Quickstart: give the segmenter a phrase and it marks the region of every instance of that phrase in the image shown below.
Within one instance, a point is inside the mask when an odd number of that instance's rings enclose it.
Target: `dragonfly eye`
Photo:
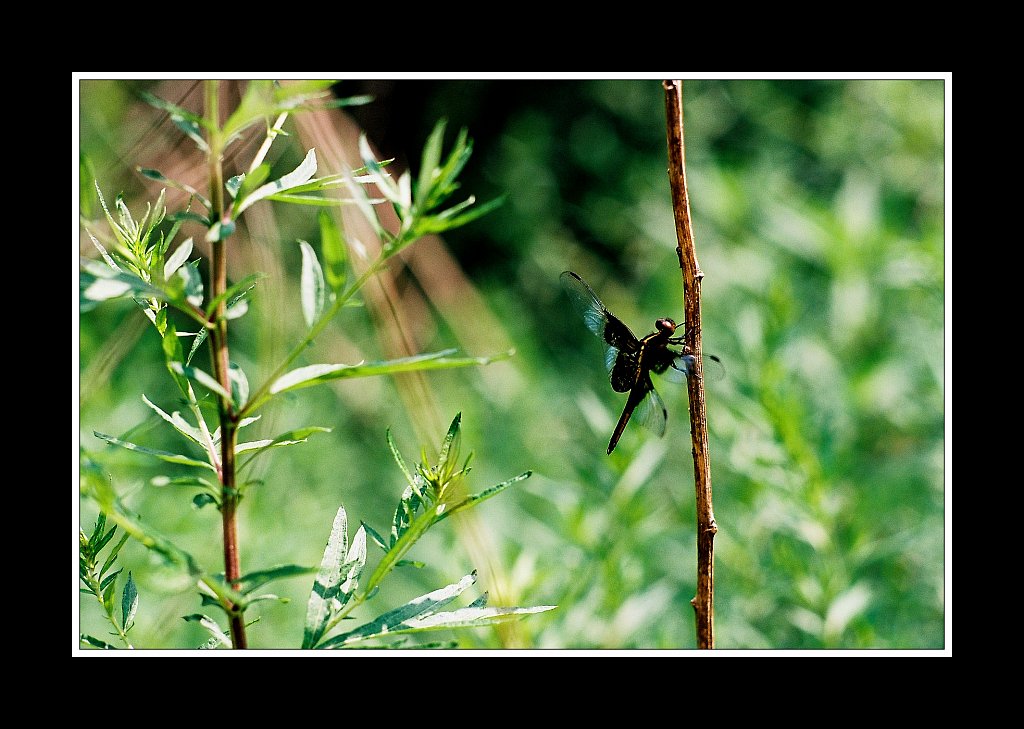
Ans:
[[[669,318],[664,318],[656,320],[656,328],[661,331],[666,331],[673,334],[677,327],[674,321]]]

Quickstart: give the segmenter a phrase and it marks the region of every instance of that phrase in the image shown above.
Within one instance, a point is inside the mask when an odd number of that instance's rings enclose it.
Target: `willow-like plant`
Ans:
[[[143,395],[144,402],[188,444],[181,452],[158,450],[96,431],[95,435],[108,444],[195,469],[190,475],[156,478],[154,483],[192,488],[194,506],[215,506],[222,514],[224,573],[210,573],[185,551],[156,534],[122,504],[109,480],[87,453],[83,455],[82,491],[96,501],[105,517],[163,557],[187,570],[197,581],[204,605],[217,607],[228,619],[227,631],[205,613],[188,616],[212,633],[207,646],[247,647],[246,612],[254,603],[278,598],[258,591],[273,580],[318,572],[302,646],[338,647],[367,639],[374,630],[322,639],[342,617],[371,596],[379,583],[425,529],[450,514],[498,492],[492,489],[454,506],[447,501],[447,484],[463,473],[450,470],[445,449],[436,471],[420,470],[402,501],[404,513],[430,507],[385,548],[385,558],[360,593],[354,592],[366,558],[363,529],[348,544],[346,512],[339,509],[321,568],[287,564],[243,573],[239,559],[238,506],[253,483],[245,478],[247,465],[272,449],[299,444],[330,428],[313,424],[269,437],[241,442],[238,433],[258,420],[260,408],[283,393],[338,379],[487,364],[511,354],[457,358],[453,349],[358,365],[324,363],[293,367],[295,361],[326,326],[394,256],[422,236],[460,227],[492,209],[499,201],[476,206],[473,196],[452,204],[458,177],[473,149],[464,129],[446,155],[443,149],[445,125],[439,122],[427,141],[416,181],[407,171],[395,179],[372,152],[364,136],[360,141],[362,168],[319,177],[315,149],[307,150],[299,166],[274,180],[265,158],[290,114],[309,107],[362,103],[365,98],[334,100],[326,80],[279,85],[268,81],[250,82],[237,107],[223,122],[219,117],[219,81],[205,81],[205,114],[199,115],[151,95],[146,101],[165,111],[206,157],[209,182],[206,194],[152,169],[138,169],[143,176],[189,193],[186,209],[169,213],[163,190],[141,216],[132,213],[119,194],[110,206],[98,181],[95,186],[109,231],[86,229],[102,260],[83,258],[80,279],[83,311],[111,299],[132,298],[157,331],[169,375],[182,395],[183,409],[164,408]],[[320,256],[309,242],[301,241],[300,303],[307,331],[264,381],[251,388],[245,372],[230,356],[230,323],[246,314],[262,275],[254,272],[229,282],[226,253],[240,217],[253,205],[273,202],[317,207],[356,204],[382,241],[380,253],[355,277],[350,277],[346,237],[329,214],[320,211]],[[82,543],[82,588],[96,595],[124,645],[137,602],[134,585],[122,591],[132,606],[117,623],[112,602],[118,573],[94,562],[108,539],[104,521]],[[536,609],[488,608],[475,602],[472,620],[438,619],[436,610],[468,586],[464,579],[430,600],[434,624],[476,624],[505,620]],[[265,138],[244,173],[224,179],[223,154],[252,126],[266,124]],[[193,238],[176,242],[185,223],[200,223],[211,252],[206,286],[193,257]],[[388,230],[375,212],[378,205],[390,205],[401,222],[397,231]],[[211,399],[216,402],[217,423],[208,423],[201,406]],[[201,368],[195,357],[205,344],[209,352],[210,371]],[[84,644],[107,647],[107,641],[83,635]],[[189,322],[188,330],[178,330],[169,313]],[[428,620],[427,610],[412,614],[400,613],[411,620]],[[445,443],[449,446],[459,430],[457,417]],[[391,614],[379,626],[396,626]],[[499,491],[527,474],[494,487]]]

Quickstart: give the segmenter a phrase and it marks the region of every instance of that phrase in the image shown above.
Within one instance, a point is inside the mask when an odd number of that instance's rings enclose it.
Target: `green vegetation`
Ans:
[[[372,624],[381,611],[442,591],[445,600],[474,572],[491,605],[559,605],[521,621],[439,635],[463,647],[692,648],[695,524],[685,386],[658,383],[670,415],[664,440],[630,424],[611,457],[603,452],[624,399],[609,389],[599,345],[580,323],[557,283],[561,270],[576,270],[638,335],[650,332],[657,317],[682,318],[682,303],[666,167],[662,90],[658,81],[343,82],[332,90],[337,98],[374,97],[370,104],[289,116],[256,173],[248,165],[267,136],[261,124],[244,131],[225,159],[225,182],[244,172],[264,180],[236,182],[227,270],[245,315],[229,320],[231,356],[253,388],[239,402],[262,402],[243,432],[261,456],[246,467],[238,520],[243,574],[282,564],[313,570],[274,582],[275,600],[260,604],[250,646],[282,648],[310,641],[310,585],[323,577],[336,590],[323,546],[348,556],[357,540],[337,519],[395,525],[397,500],[409,507],[412,470],[394,468],[395,452],[440,442],[455,411],[478,456],[452,504],[529,468],[534,475],[477,509],[445,519],[399,558],[373,599],[323,640]],[[716,634],[718,648],[943,648],[944,633],[944,90],[942,81],[697,81],[684,83],[688,177],[703,284],[704,346],[725,362],[727,378],[707,385],[716,520]],[[218,408],[199,372],[210,370],[207,352],[188,362],[192,340],[180,337],[181,356],[152,319],[210,289],[202,205],[186,188],[205,191],[207,168],[202,152],[183,135],[191,119],[152,107],[143,92],[202,114],[203,87],[192,82],[81,82],[82,215],[103,245],[104,211],[91,180],[97,179],[116,222],[121,208],[156,218],[159,208],[190,214],[158,224],[163,233],[181,223],[175,244],[192,237],[192,249],[175,261],[173,245],[146,266],[173,284],[162,296],[113,275],[85,233],[79,246],[94,284],[154,302],[151,319],[131,299],[106,300],[80,317],[80,429],[87,483],[121,513],[114,536],[90,498],[81,502],[84,585],[81,631],[117,647],[178,648],[213,640],[195,589],[202,568],[222,569],[217,489],[202,489],[203,467],[108,445],[126,443],[203,463],[203,449],[166,423],[195,406],[215,426]],[[286,197],[332,196],[349,186],[273,190],[243,212],[237,201],[301,168],[314,147],[322,178],[343,173],[342,159],[381,179],[411,170],[411,198],[383,185],[379,219],[352,205],[311,210]],[[472,164],[458,164],[459,190],[445,205],[468,198],[505,203],[434,240],[431,225],[414,226],[401,201],[422,205],[434,170],[453,158],[430,150],[470,149],[469,139],[434,131],[439,118],[473,133]],[[466,364],[514,350],[514,355],[487,365],[370,378],[377,363],[431,354]],[[383,228],[387,271],[337,304],[378,251]],[[245,83],[223,86],[224,110],[246,98]],[[353,117],[380,154],[360,153]],[[177,312],[168,321],[178,332],[196,324]],[[476,603],[434,614],[493,609]],[[382,171],[366,160],[395,159]]]

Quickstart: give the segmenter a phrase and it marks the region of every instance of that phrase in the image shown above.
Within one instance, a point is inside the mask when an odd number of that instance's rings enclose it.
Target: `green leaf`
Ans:
[[[455,358],[448,357],[457,350],[449,349],[433,353],[358,365],[332,364],[319,364],[302,367],[289,371],[276,380],[270,388],[270,393],[275,394],[320,384],[331,380],[356,377],[372,376],[404,372],[484,365],[511,357],[512,351],[488,357],[477,357]]]
[[[100,583],[100,589],[105,592],[112,592],[116,579],[123,570],[122,568],[104,577]]]
[[[236,224],[233,220],[224,222],[218,221],[211,225],[205,237],[206,242],[215,242],[223,240],[229,237],[235,232]]]
[[[361,525],[369,535],[373,542],[377,544],[383,551],[388,552],[388,546],[383,537],[369,525],[361,521]]]
[[[371,638],[393,633],[409,620],[431,612],[449,603],[477,580],[474,573],[464,577],[458,582],[413,599],[404,605],[381,615],[356,629],[330,639],[321,644],[321,648],[335,648]]]
[[[446,121],[442,119],[437,122],[424,147],[416,192],[415,202],[417,210],[424,210],[424,205],[431,190],[434,176],[441,158],[443,137],[446,125]]]
[[[212,299],[207,305],[205,309],[205,313],[208,318],[212,316],[218,304],[222,301],[227,301],[226,308],[230,308],[235,304],[240,301],[255,287],[259,280],[266,276],[262,273],[255,273],[249,275],[230,286],[222,293]]]
[[[288,578],[296,576],[309,574],[316,571],[317,568],[292,564],[285,564],[262,570],[251,572],[239,578],[239,591],[243,594],[247,594],[275,580]]]
[[[124,534],[115,546],[110,551],[98,574],[102,577],[113,564],[117,555],[129,538],[129,534]],[[114,530],[112,528],[110,535],[112,536]]]
[[[263,163],[245,177],[239,190],[237,197],[243,199],[265,182],[270,173],[270,164]]]
[[[316,426],[309,426],[291,430],[281,434],[272,439],[267,439],[236,444],[236,455],[248,452],[254,452],[240,468],[246,467],[254,459],[269,449],[303,443],[313,434],[319,432],[330,432],[331,428]]]
[[[207,124],[202,117],[146,92],[141,92],[142,97],[147,103],[168,113],[173,123],[195,142],[201,151],[209,151],[208,146],[202,136],[201,128]]]
[[[228,179],[225,184],[225,187],[232,199],[235,199],[239,190],[244,182],[246,176],[244,173],[234,176]]]
[[[321,248],[325,265],[324,271],[327,283],[336,294],[341,293],[344,289],[347,277],[347,246],[342,232],[329,212],[321,211],[318,216],[321,236]]]
[[[437,465],[439,469],[443,469],[449,459],[450,454],[457,459],[458,453],[457,439],[459,435],[461,426],[461,411],[453,419],[441,447]],[[453,452],[453,444],[456,444]]]
[[[137,588],[134,582],[131,571],[129,572],[128,579],[123,589],[121,605],[122,615],[122,630],[127,632],[132,626],[137,609],[139,600]]]
[[[106,650],[117,650],[117,647],[102,640],[83,633],[84,634],[80,634],[80,640],[82,644]]]
[[[207,389],[231,401],[231,396],[214,378],[204,371],[195,368],[182,365],[180,362],[171,362],[170,366],[173,372],[193,380]]]
[[[344,107],[365,105],[374,102],[374,97],[370,95],[359,95],[355,96],[325,101],[322,105],[326,108]]]
[[[414,485],[414,480],[412,475],[407,467],[405,462],[393,439],[390,428],[388,428],[386,432],[386,439],[394,459],[405,476],[409,485]]]
[[[193,508],[198,510],[210,505],[218,503],[218,499],[214,495],[207,493],[202,493],[195,495],[192,499]]]
[[[177,223],[180,223],[184,221],[191,221],[199,223],[205,227],[209,227],[211,222],[210,219],[199,214],[186,211],[182,212],[172,213],[168,216],[168,219]],[[201,197],[201,201],[205,199]]]
[[[188,380],[179,372],[175,370],[174,365],[181,365],[183,357],[182,348],[174,324],[167,324],[162,340],[162,346],[168,370],[184,396],[191,402],[194,398]]]
[[[543,605],[531,607],[469,607],[447,612],[436,613],[419,618],[408,619],[401,625],[387,632],[391,634],[404,634],[422,631],[485,626],[520,619],[526,615],[535,614],[554,609],[558,606]]]
[[[238,407],[242,407],[248,399],[249,393],[249,386],[247,378],[243,370],[237,364],[232,362],[229,367],[228,375],[232,393],[232,400]]]
[[[217,642],[213,647],[222,644],[231,648],[232,644],[230,639],[213,619],[203,614],[192,614],[182,617],[187,622],[197,622],[212,635],[212,639]],[[209,643],[203,645],[206,647]]]
[[[219,486],[208,480],[198,476],[183,476],[177,477],[157,476],[152,478],[150,482],[154,487],[161,488],[171,486],[196,487],[204,490],[212,494],[219,494],[220,490]]]
[[[322,637],[332,614],[332,600],[336,600],[341,580],[343,561],[347,553],[347,514],[343,506],[340,506],[335,516],[319,569],[308,600],[303,639],[302,648],[311,648],[317,644]]]
[[[243,199],[236,200],[235,210],[232,218],[236,218],[246,209],[260,200],[274,194],[283,192],[306,182],[312,178],[317,169],[317,162],[314,148],[310,149],[303,161],[296,169],[277,180],[259,187]]]
[[[191,360],[201,344],[205,341],[208,335],[208,330],[204,328],[198,332],[194,339],[187,358],[184,364],[190,364]]]
[[[469,508],[496,495],[513,484],[526,479],[532,475],[532,471],[526,471],[526,472],[491,487],[479,493],[470,496],[451,507],[437,519],[439,522],[452,514]]]
[[[95,436],[111,444],[130,450],[153,456],[167,462],[199,467],[205,468],[213,471],[217,470],[210,464],[184,455],[148,448],[126,441],[121,440],[115,437],[94,431]]]
[[[270,195],[265,199],[272,201],[293,204],[326,208],[349,204],[354,204],[353,200],[346,198],[325,197],[316,195],[298,194],[291,192]]]
[[[121,270],[114,270],[109,265],[83,258],[81,261],[82,271],[79,278],[80,295],[83,300],[98,302],[128,296],[140,298],[150,297],[164,300],[168,298],[167,294],[134,274]]]
[[[85,153],[80,151],[79,156],[79,187],[80,215],[86,219],[93,219],[93,205],[94,201],[91,184],[95,179],[95,172],[91,160]]]
[[[472,196],[468,199],[441,214],[424,218],[416,228],[417,234],[422,235],[434,234],[461,227],[501,206],[505,202],[505,197],[500,197],[478,206],[460,216],[453,217],[454,213],[474,203],[476,199]]]
[[[197,308],[202,306],[204,288],[201,276],[197,270],[200,263],[198,260],[186,265],[181,266],[167,281],[167,288],[166,299],[180,308],[187,310],[189,305]]]
[[[164,276],[165,280],[170,278],[187,260],[193,249],[193,238],[188,238],[183,242],[167,260],[164,267]]]
[[[86,227],[86,231],[95,247],[100,253],[102,257],[112,271],[120,271],[122,270],[99,241],[93,235]]]
[[[303,316],[307,327],[312,327],[322,314],[325,303],[325,288],[323,272],[313,249],[306,241],[300,240],[299,243],[302,255],[302,263],[300,285],[300,293]]]
[[[154,404],[144,395],[142,395],[143,402],[179,432],[190,440],[205,448],[202,437],[198,429],[189,424],[177,411],[170,415]]]

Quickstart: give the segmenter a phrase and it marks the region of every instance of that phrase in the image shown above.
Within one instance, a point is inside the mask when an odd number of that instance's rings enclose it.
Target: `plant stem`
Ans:
[[[664,81],[670,182],[678,243],[677,250],[683,281],[685,323],[689,346],[695,358],[695,376],[688,378],[688,388],[697,518],[697,594],[691,601],[695,612],[697,644],[699,648],[714,649],[713,596],[714,538],[717,528],[713,512],[704,386],[702,377],[701,310],[700,292],[703,275],[696,257],[686,180],[683,123],[682,81]]]
[[[220,396],[218,406],[221,434],[221,462],[220,467],[223,546],[226,583],[235,589],[241,575],[237,530],[238,491],[236,485],[236,470],[235,453],[238,417],[229,398]],[[227,265],[224,239],[211,242],[211,298],[221,297],[213,313],[214,326],[210,334],[213,375],[228,394],[232,391],[229,375],[230,361],[227,334],[226,301],[221,295],[227,290]],[[220,129],[219,110],[219,80],[206,80],[205,85],[205,108],[208,130],[211,221],[224,223],[224,184],[222,152],[223,141]],[[232,643],[234,648],[247,648],[247,643],[243,614],[229,609]]]

